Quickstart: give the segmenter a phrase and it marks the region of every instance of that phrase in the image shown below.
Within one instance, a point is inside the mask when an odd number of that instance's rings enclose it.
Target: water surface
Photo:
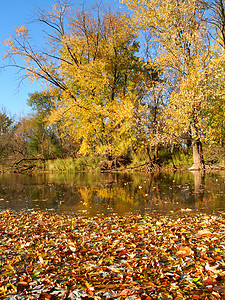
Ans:
[[[121,215],[131,212],[144,214],[147,213],[169,213],[175,211],[188,211],[190,210],[210,213],[217,212],[224,212],[225,202],[225,172],[221,172],[205,175],[199,172],[189,172],[179,173],[175,173],[157,174],[153,175],[140,173],[128,174],[130,173],[109,173],[105,174],[81,173],[45,174],[37,175],[7,174],[0,174],[0,209],[4,209],[9,208],[17,210],[25,209],[54,210],[60,212],[83,214],[92,215],[117,213]]]

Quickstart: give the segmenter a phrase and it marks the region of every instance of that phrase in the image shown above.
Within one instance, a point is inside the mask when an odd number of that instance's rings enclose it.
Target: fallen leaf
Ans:
[[[129,289],[126,289],[122,290],[119,294],[119,296],[124,297],[126,297],[133,294],[132,293]]]
[[[205,270],[213,273],[218,273],[218,270],[217,270],[220,265],[218,264],[214,266],[210,266],[208,262],[208,260],[205,266]]]
[[[41,293],[40,297],[37,299],[42,300],[47,300],[51,299],[52,296],[50,294],[46,293]]]
[[[23,287],[27,287],[28,286],[28,282],[22,281],[21,281],[17,283],[19,286]]]
[[[211,277],[205,277],[207,278],[203,279],[203,283],[206,285],[213,285],[217,283],[217,280],[215,278]]]
[[[206,229],[202,230],[199,230],[196,234],[196,238],[208,237],[212,235],[212,232]]]
[[[177,252],[176,251],[176,256],[183,257],[190,256],[194,255],[194,251],[190,248],[187,246],[182,246],[182,248],[181,246]]]

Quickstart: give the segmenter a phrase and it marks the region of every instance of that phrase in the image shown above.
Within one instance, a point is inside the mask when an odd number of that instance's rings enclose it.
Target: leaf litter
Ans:
[[[73,215],[63,215],[48,211],[44,212],[30,210],[17,212],[9,210],[0,211],[0,299],[39,299],[43,300],[66,299],[77,300],[126,299],[130,300],[137,299],[145,300],[158,299],[225,299],[225,220],[222,214],[216,215],[196,214],[189,212],[184,215],[176,213],[167,216],[159,215],[133,215],[119,216],[115,214],[108,216],[101,215],[94,217],[89,217]]]

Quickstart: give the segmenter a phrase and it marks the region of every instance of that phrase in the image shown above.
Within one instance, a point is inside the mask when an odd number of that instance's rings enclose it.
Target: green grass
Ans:
[[[148,161],[148,157],[146,153],[142,151],[141,152],[133,153],[131,155],[131,163],[126,167],[132,167],[130,168],[135,167],[141,165]]]
[[[211,164],[224,164],[225,162],[225,148],[224,146],[216,145],[212,145],[209,147],[203,147],[204,154],[204,158],[206,162],[206,163]]]
[[[176,151],[173,153],[167,152],[169,151],[160,150],[159,153],[159,162],[163,169],[164,168],[173,168],[175,164],[176,168],[180,168],[185,169],[189,167],[193,164],[192,151],[193,150],[187,151]],[[130,166],[140,165],[148,161],[148,157],[146,153],[142,152],[135,154],[133,154],[131,158],[132,162]],[[154,157],[154,153],[149,153],[152,158]]]
[[[191,166],[193,163],[192,151],[178,151],[171,154],[170,153],[170,157],[166,160],[163,163],[164,166],[168,166],[171,167],[175,166],[177,168],[186,168],[184,169],[191,167]]]
[[[80,157],[82,158],[78,158],[74,159],[75,158],[59,159],[51,160],[47,161],[46,166],[46,170],[50,171],[51,172],[65,172],[84,171],[94,171],[92,170],[98,171],[98,164],[101,158],[97,157]]]

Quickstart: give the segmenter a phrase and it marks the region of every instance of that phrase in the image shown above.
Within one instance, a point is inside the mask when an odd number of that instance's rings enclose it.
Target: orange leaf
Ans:
[[[203,282],[205,285],[213,285],[217,283],[217,280],[216,279],[211,277],[212,278],[208,277],[204,279]]]
[[[205,229],[203,230],[199,230],[196,235],[196,238],[207,237],[211,236],[212,234],[209,230]]]
[[[182,247],[181,246],[177,252],[176,251],[176,256],[183,257],[194,255],[194,251],[190,248],[186,246]]]
[[[125,289],[121,291],[119,295],[119,296],[123,297],[127,297],[127,296],[132,294],[132,293],[129,289]]]
[[[222,257],[220,256],[214,256],[214,259],[217,260],[222,260]]]

